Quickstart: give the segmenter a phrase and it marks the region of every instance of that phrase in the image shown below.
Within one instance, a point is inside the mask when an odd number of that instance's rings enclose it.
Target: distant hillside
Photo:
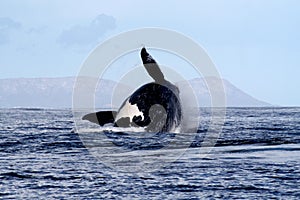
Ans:
[[[58,108],[72,108],[72,98],[73,88],[76,77],[64,77],[62,78],[30,78],[8,79],[0,79],[0,107],[4,108],[19,107],[35,107]],[[235,106],[239,107],[244,106],[270,106],[270,104],[258,100],[245,93],[224,79],[223,81],[227,98],[227,106]],[[185,83],[177,83],[183,96],[184,95],[185,87],[192,87],[197,97],[200,106],[210,106],[210,96],[205,83],[203,79],[194,79],[189,81],[189,84]],[[97,89],[95,93],[96,107],[109,107],[111,104],[111,97],[114,89],[117,84],[116,82],[108,80],[100,80],[101,87]],[[123,85],[118,85],[118,91],[122,92],[119,96],[127,97],[133,89]],[[112,106],[118,106],[117,104]]]
[[[229,107],[258,107],[271,106],[271,104],[261,101],[251,96],[239,89],[228,81],[224,79],[222,79],[226,97],[226,105]],[[178,83],[177,84],[180,89],[181,93],[183,93],[188,90],[185,88],[190,87],[191,87],[195,93],[196,96],[198,100],[198,104],[201,106],[211,106],[211,99],[209,91],[206,84],[205,80],[201,78],[195,78],[197,79],[193,79],[188,82]],[[207,83],[211,85],[215,85],[216,78],[211,77],[206,79]],[[218,94],[222,91],[217,91]]]

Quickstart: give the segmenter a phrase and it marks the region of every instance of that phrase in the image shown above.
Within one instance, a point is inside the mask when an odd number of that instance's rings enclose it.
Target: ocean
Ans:
[[[79,133],[74,122],[72,110],[68,109],[57,110],[53,109],[28,109],[24,108],[0,109],[0,198],[5,199],[300,199],[300,108],[268,107],[265,108],[227,108],[225,121],[222,131],[213,146],[202,146],[203,142],[209,128],[209,116],[204,117],[189,143],[182,145],[179,139],[173,142],[177,134],[153,135],[149,138],[141,137],[134,138],[128,134],[113,134],[109,132],[97,132],[97,126]],[[209,115],[209,112],[202,111],[203,115]],[[139,135],[135,131],[134,136]]]

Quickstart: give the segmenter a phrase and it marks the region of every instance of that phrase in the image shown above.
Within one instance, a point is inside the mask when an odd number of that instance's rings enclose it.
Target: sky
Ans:
[[[72,0],[53,0],[49,1],[39,0],[0,0],[0,78],[41,77],[53,77],[76,76],[82,64],[92,50],[103,41],[122,32],[145,27],[154,27],[170,29],[181,33],[191,38],[204,48],[215,64],[221,76],[252,96],[275,105],[288,106],[300,106],[300,94],[299,90],[300,82],[300,1],[294,0],[228,0],[160,1],[156,0],[148,1],[135,0],[121,1],[88,0],[84,1]]]

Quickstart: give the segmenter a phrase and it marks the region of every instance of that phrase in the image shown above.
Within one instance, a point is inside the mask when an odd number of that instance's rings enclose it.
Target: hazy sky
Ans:
[[[88,0],[84,1],[66,0],[53,0],[49,1],[37,0],[0,0],[0,78],[31,77],[48,77],[73,76],[77,74],[81,65],[89,52],[106,39],[121,32],[133,29],[147,27],[160,27],[174,30],[189,36],[201,45],[207,52],[216,65],[222,77],[228,80],[238,87],[256,98],[278,105],[300,105],[300,61],[300,1],[296,0],[236,0],[154,1],[114,1]]]

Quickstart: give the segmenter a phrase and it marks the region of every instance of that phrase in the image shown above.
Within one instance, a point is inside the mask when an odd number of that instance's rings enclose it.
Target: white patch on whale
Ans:
[[[116,117],[115,121],[117,121],[122,118],[128,118],[126,117],[130,118],[130,122],[132,122],[134,116],[141,116],[142,118],[142,120],[144,120],[144,116],[142,112],[139,109],[136,104],[131,104],[128,99],[124,105],[119,111]]]

